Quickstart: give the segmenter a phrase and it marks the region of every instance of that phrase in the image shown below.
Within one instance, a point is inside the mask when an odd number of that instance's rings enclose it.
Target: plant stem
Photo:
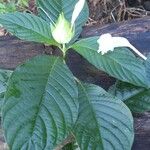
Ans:
[[[64,58],[65,58],[66,48],[65,44],[62,44],[63,57]]]
[[[64,53],[66,49],[65,44],[64,43],[62,46],[63,46],[62,49]]]
[[[71,135],[67,135],[69,136],[61,143],[54,149],[57,150],[62,150],[62,148],[68,144],[73,143],[75,142],[75,138],[73,134],[69,134]]]

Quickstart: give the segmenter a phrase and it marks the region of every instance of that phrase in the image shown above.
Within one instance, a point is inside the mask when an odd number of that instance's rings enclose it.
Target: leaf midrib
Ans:
[[[35,29],[31,28],[26,28],[28,27],[15,23],[17,22],[9,21],[7,20],[3,18],[3,19],[0,17],[0,21],[2,19],[3,20],[7,22],[10,22],[10,24],[14,24],[19,27],[24,28],[30,32],[30,30],[32,34],[33,33],[39,35],[48,42],[50,40],[51,40],[49,37],[44,34],[41,33],[36,31]],[[47,23],[43,23],[46,24],[47,26]],[[44,20],[43,19],[43,21],[44,21]],[[51,38],[51,35],[50,36]]]
[[[105,57],[106,59],[110,59],[114,62],[115,62],[121,66],[124,66],[124,68],[125,68],[130,71],[129,69],[125,67],[124,64],[120,64],[120,63],[121,62],[117,61],[111,57]],[[90,49],[92,53],[95,53],[96,51],[89,47],[85,46],[82,48],[85,48]],[[79,46],[75,46],[79,48],[81,47]],[[78,52],[80,51],[78,50],[77,50]]]
[[[91,105],[90,109],[91,107],[91,111],[94,117],[95,123],[96,121],[97,128],[99,132],[98,132],[100,139],[100,140],[102,144],[102,149],[104,149],[102,141],[102,138],[100,132],[100,127],[97,121],[95,111],[94,113],[94,109],[87,94],[86,90],[82,84],[83,83],[79,83],[81,87],[82,88],[84,93],[85,93],[85,96],[87,100],[86,102],[90,103],[89,104],[90,107]]]
[[[41,100],[39,104],[39,110],[38,108],[39,111],[35,114],[37,114],[35,120],[33,130],[31,134],[31,137],[30,138],[31,140],[34,133],[36,125],[37,119],[39,116],[39,114],[41,111],[42,106],[41,106],[44,100],[44,96],[48,83],[49,77],[51,74],[54,68],[54,67],[56,64],[59,58],[60,57],[56,58],[56,59],[53,64],[50,70],[49,74],[47,78],[47,82],[46,83],[44,91],[43,89],[43,94],[41,98]],[[29,139],[28,140],[29,142]],[[46,145],[45,144],[45,146],[46,146]],[[44,147],[44,149],[45,149],[45,148]]]
[[[127,66],[125,65],[120,63],[111,57],[104,57],[108,60],[109,59],[111,59],[111,61],[116,63],[121,66],[123,66],[123,68],[129,72],[130,72],[130,75],[131,73],[134,77],[136,75],[132,72],[131,71],[131,70],[124,66]],[[92,53],[96,53],[94,52],[96,51],[91,48],[87,46],[80,46],[76,45],[78,46],[75,45],[75,47],[73,45],[72,49],[73,47],[75,50],[76,51],[80,54],[80,50],[77,50],[76,48],[83,48],[81,47],[86,48],[90,50],[91,50]],[[105,69],[101,68],[103,72],[104,70],[105,72]],[[142,83],[140,79],[140,83],[144,84],[143,83],[143,81]],[[84,57],[84,56],[82,53],[81,55]],[[99,69],[98,66],[97,68]],[[113,74],[113,76],[114,76],[114,75]],[[120,75],[119,74],[119,76],[120,76]],[[136,76],[137,78],[137,75]],[[130,80],[131,80],[131,79],[130,78]],[[127,81],[127,80],[126,79],[126,81]]]

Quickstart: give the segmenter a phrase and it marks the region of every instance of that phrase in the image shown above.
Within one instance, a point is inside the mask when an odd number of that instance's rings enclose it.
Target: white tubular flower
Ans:
[[[80,0],[76,3],[72,16],[71,23],[72,27],[73,27],[76,20],[83,8],[85,3],[85,0]]]
[[[113,48],[122,47],[129,47],[131,49],[142,58],[145,60],[147,59],[144,55],[139,52],[127,39],[123,37],[112,37],[111,34],[107,33],[106,34],[102,34],[98,40],[97,41],[98,45],[99,43],[99,48],[97,52],[100,53],[100,51],[102,55],[103,55],[109,51],[113,51],[115,49]]]

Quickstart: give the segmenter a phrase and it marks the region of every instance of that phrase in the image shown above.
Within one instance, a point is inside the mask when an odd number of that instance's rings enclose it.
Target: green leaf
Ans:
[[[5,4],[4,4],[0,2],[0,13],[5,13],[7,8],[6,8]]]
[[[13,71],[0,69],[0,111],[1,113],[2,104],[3,106],[4,95],[6,91],[7,85],[9,83],[7,83],[10,76],[11,76],[12,72]]]
[[[9,11],[9,13],[17,11],[17,8],[15,2],[9,2],[7,3],[6,4],[6,12],[8,13]]]
[[[64,64],[62,59],[58,57],[43,56],[39,56],[28,61],[24,64],[18,67],[13,73],[9,81],[8,88],[6,92],[2,112],[3,128],[5,133],[5,137],[10,149],[15,150],[51,150],[58,144],[67,137],[71,130],[73,125],[76,120],[78,112],[78,100],[77,102],[78,90],[74,78],[68,67]]]
[[[148,55],[146,61],[145,59],[144,63],[146,70],[147,77],[147,81],[150,85],[150,55]]]
[[[62,148],[62,150],[80,150],[78,144],[73,142],[74,143],[69,143]]]
[[[79,113],[75,128],[74,134],[81,149],[88,150],[113,150],[111,149],[118,150],[130,150],[133,142],[134,134],[133,123],[133,119],[131,114],[128,108],[124,105],[122,101],[113,97],[101,88],[95,85],[84,84],[80,84],[79,87]]]
[[[52,23],[50,19],[46,16],[48,15],[53,21],[54,22],[56,22],[59,16],[62,12],[64,13],[65,17],[68,21],[71,21],[72,15],[74,8],[75,4],[79,1],[77,0],[49,0],[51,1],[45,0],[37,0],[37,5],[46,11],[47,14],[45,14],[40,8],[39,11],[39,16],[46,20],[48,22]],[[74,42],[79,36],[82,30],[82,26],[85,25],[85,24],[88,19],[89,15],[89,11],[88,6],[86,1],[83,9],[79,15],[75,23],[75,35],[73,39],[70,43]]]
[[[5,4],[4,4],[0,2],[0,9],[6,9],[6,8]]]
[[[123,81],[134,84],[135,85],[144,87],[148,87],[149,85],[147,81],[146,72],[144,65],[141,60],[140,62],[138,58],[137,58],[126,48],[116,48],[113,52],[109,52],[106,54],[102,55],[99,53],[97,53],[98,48],[98,44],[97,41],[98,37],[90,37],[92,38],[83,39],[75,43],[75,44],[71,47],[85,58],[92,64],[99,69],[107,73],[111,76]]]
[[[120,82],[116,82],[116,84],[112,86],[109,90],[109,93],[117,97],[123,101],[124,101],[124,102],[129,108],[132,112],[141,113],[146,111],[150,111],[150,89],[147,89],[140,87],[135,86],[131,84],[119,81]]]
[[[146,89],[142,87],[135,86],[131,84],[119,81],[117,81],[116,84],[110,87],[109,92],[110,93],[115,96],[122,100],[129,108],[132,112],[138,113],[142,113],[146,111],[150,111],[150,89]],[[146,70],[147,79],[147,83],[150,83],[150,57],[148,56],[146,61],[144,61],[144,63]]]
[[[42,19],[32,14],[27,13],[23,13],[17,12],[16,13],[12,13],[2,14],[0,16],[0,24],[1,24],[10,32],[19,38],[24,40],[31,41],[48,44],[57,45],[55,41],[53,40],[50,29],[50,25],[45,21]]]

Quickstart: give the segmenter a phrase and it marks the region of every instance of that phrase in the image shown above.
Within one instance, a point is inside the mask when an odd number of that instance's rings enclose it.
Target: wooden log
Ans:
[[[132,150],[150,150],[150,112],[145,112],[147,113],[140,114],[136,114],[134,117],[134,122],[135,134],[135,138]]]
[[[44,46],[36,43],[33,43],[20,40],[17,38],[13,36],[1,36],[0,39],[0,68],[10,69],[14,69],[18,65],[25,61],[25,60],[37,55],[45,53],[44,52]]]
[[[14,70],[17,66],[21,64],[26,60],[38,55],[46,54],[51,55],[61,55],[61,52],[56,48],[52,46],[46,46],[42,44],[39,44],[34,42],[30,42],[24,41],[19,39],[14,36],[6,35],[8,36],[0,36],[0,68],[3,69],[3,68],[6,69]]]
[[[137,19],[120,23],[116,23],[108,25],[101,27],[97,26],[85,27],[81,35],[82,38],[93,36],[98,36],[104,33],[111,33],[115,36],[122,36],[128,38],[134,46],[138,48],[142,53],[147,54],[150,52],[150,17],[144,17],[146,18]],[[18,39],[12,36],[5,36],[0,38],[0,68],[13,69],[27,59],[37,55],[44,54],[54,54],[59,55],[58,51],[53,47],[45,47],[44,45],[31,42],[26,42]],[[100,85],[106,88],[113,84],[115,80],[104,73],[98,70],[90,64],[78,54],[71,50],[70,51],[67,56],[67,63],[70,68],[74,74],[76,76],[80,79],[84,81]],[[133,146],[133,150],[150,150],[150,113],[145,113],[134,117],[135,123],[135,141]]]

